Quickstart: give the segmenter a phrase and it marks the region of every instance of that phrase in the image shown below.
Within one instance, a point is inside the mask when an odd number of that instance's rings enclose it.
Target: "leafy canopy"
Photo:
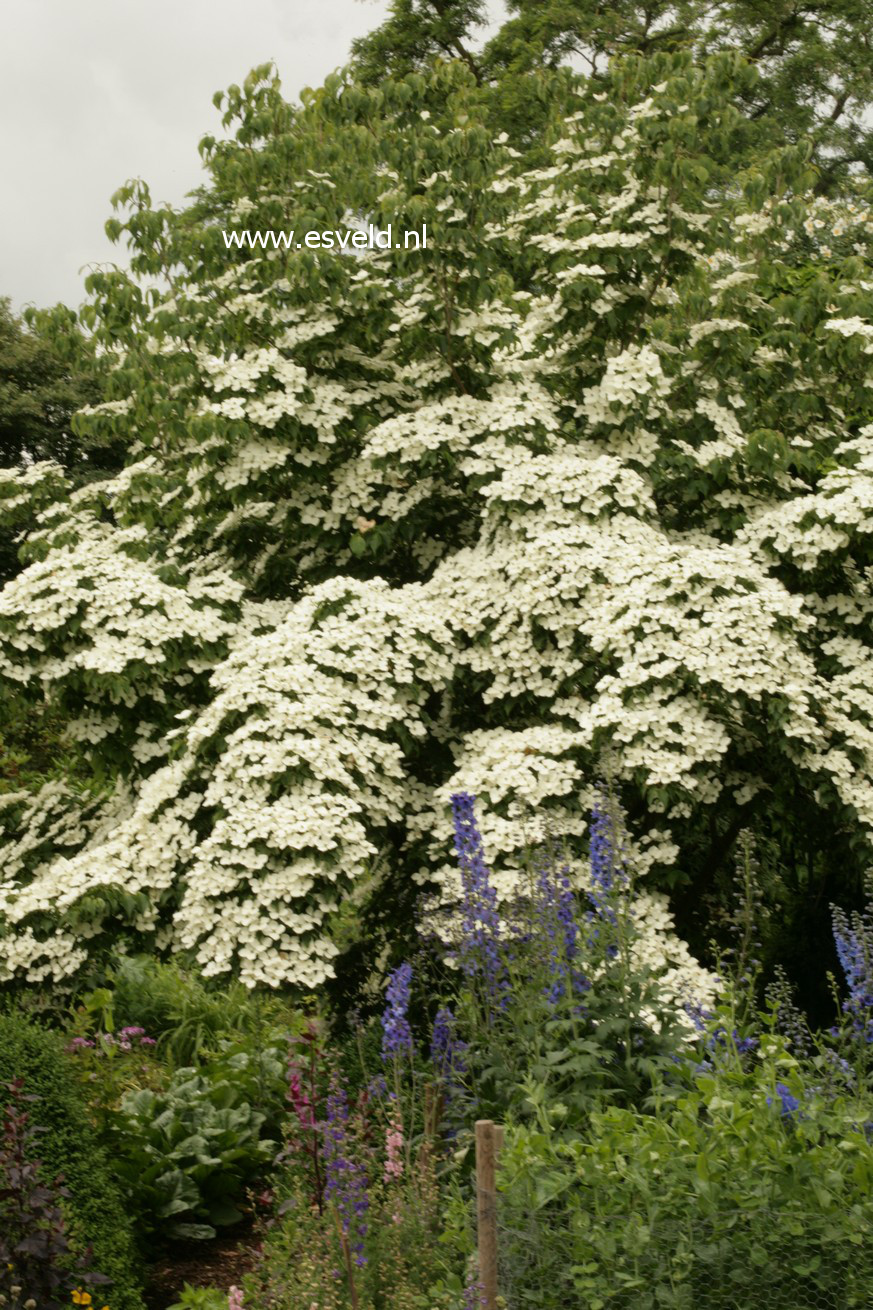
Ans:
[[[480,37],[488,16],[482,0],[394,0],[389,18],[379,29],[354,43],[355,67],[362,80],[378,86],[387,71],[397,77],[426,67],[435,58],[464,60],[492,103],[492,121],[511,131],[516,144],[529,141],[543,121],[542,97],[561,93],[560,71],[569,64],[606,86],[610,83],[609,61],[615,57],[689,51],[698,59],[724,50],[742,53],[759,72],[756,80],[739,91],[737,103],[749,125],[747,146],[756,153],[787,141],[811,140],[819,192],[832,193],[844,183],[848,173],[861,165],[869,174],[873,157],[873,131],[867,111],[873,100],[873,11],[868,0],[815,0],[801,5],[789,0],[761,4],[754,0],[615,0],[607,5],[597,0],[506,0],[506,20],[487,42]]]

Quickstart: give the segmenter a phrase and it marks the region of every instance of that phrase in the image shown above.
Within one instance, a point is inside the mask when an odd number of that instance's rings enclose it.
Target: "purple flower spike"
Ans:
[[[471,1282],[464,1288],[464,1310],[478,1310],[485,1305],[484,1293],[484,1289],[483,1285],[477,1282]]]
[[[619,845],[619,835],[606,796],[606,787],[602,782],[599,786],[599,795],[593,806],[590,841],[590,886],[588,895],[592,906],[588,919],[596,925],[596,920],[615,925],[617,920],[614,902],[616,896],[628,886],[628,877],[624,855]],[[607,956],[614,959],[618,948],[613,944],[607,948]],[[595,925],[592,936],[597,937],[599,931]]]
[[[456,793],[452,798],[455,848],[462,878],[463,896],[462,940],[459,955],[462,970],[470,979],[481,975],[488,997],[502,1007],[506,1005],[508,983],[499,945],[500,927],[496,893],[490,881],[490,874],[485,861],[483,846],[475,815],[475,797],[467,793]]]
[[[573,965],[578,949],[578,929],[576,918],[575,900],[569,880],[569,870],[564,866],[559,868],[552,842],[542,853],[535,892],[534,909],[540,936],[548,950],[549,978],[544,990],[550,1005],[555,1006],[562,997],[587,990],[589,984]]]
[[[385,1061],[401,1052],[412,1053],[412,1035],[407,1016],[413,970],[409,963],[402,963],[390,976],[386,992],[387,1004],[382,1017],[382,1057]]]
[[[843,1005],[844,1012],[851,1016],[853,1032],[867,1044],[873,1043],[873,921],[869,909],[864,915],[854,911],[850,917],[840,908],[832,906],[833,933],[839,962],[845,978],[849,994]]]
[[[441,1006],[434,1018],[430,1051],[432,1064],[443,1084],[444,1092],[447,1102],[451,1097],[451,1092],[457,1076],[466,1072],[464,1056],[468,1046],[456,1036],[456,1019],[451,1010]]]
[[[345,1091],[335,1077],[331,1082],[327,1104],[327,1119],[323,1125],[325,1170],[326,1174],[325,1197],[336,1204],[344,1237],[350,1237],[355,1263],[359,1267],[365,1266],[364,1241],[367,1234],[366,1213],[369,1207],[367,1190],[368,1182],[365,1170],[351,1156],[348,1129],[348,1103]]]

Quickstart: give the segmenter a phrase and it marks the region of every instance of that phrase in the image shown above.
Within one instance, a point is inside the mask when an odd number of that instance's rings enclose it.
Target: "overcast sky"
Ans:
[[[286,96],[294,99],[305,85],[315,86],[348,59],[351,39],[375,28],[387,15],[390,0],[0,0],[0,296],[9,295],[16,310],[31,302],[43,307],[61,300],[76,307],[84,298],[84,265],[123,258],[102,232],[112,193],[128,178],[141,177],[149,184],[153,201],[177,204],[201,180],[197,141],[208,131],[220,133],[220,116],[211,103],[213,92],[243,79],[251,67],[272,59],[278,64]]]

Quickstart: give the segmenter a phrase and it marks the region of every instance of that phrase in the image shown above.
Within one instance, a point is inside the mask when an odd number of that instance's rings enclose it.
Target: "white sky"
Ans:
[[[206,132],[221,133],[220,116],[211,103],[213,93],[243,79],[251,67],[273,59],[279,68],[285,94],[292,99],[348,60],[351,39],[373,29],[387,17],[390,0],[0,0],[0,296],[9,295],[16,310],[25,304],[50,305],[60,300],[76,307],[84,298],[85,266],[101,261],[122,262],[124,253],[102,233],[112,193],[130,177],[143,177],[155,202],[178,204],[201,179],[197,142]]]

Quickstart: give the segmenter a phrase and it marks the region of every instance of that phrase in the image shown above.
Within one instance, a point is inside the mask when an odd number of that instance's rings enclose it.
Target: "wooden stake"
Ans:
[[[497,1310],[498,1247],[497,1239],[496,1188],[495,1176],[498,1134],[502,1140],[502,1128],[497,1128],[491,1120],[478,1120],[475,1125],[477,1193],[477,1213],[479,1280],[482,1288],[482,1303],[486,1310]]]

